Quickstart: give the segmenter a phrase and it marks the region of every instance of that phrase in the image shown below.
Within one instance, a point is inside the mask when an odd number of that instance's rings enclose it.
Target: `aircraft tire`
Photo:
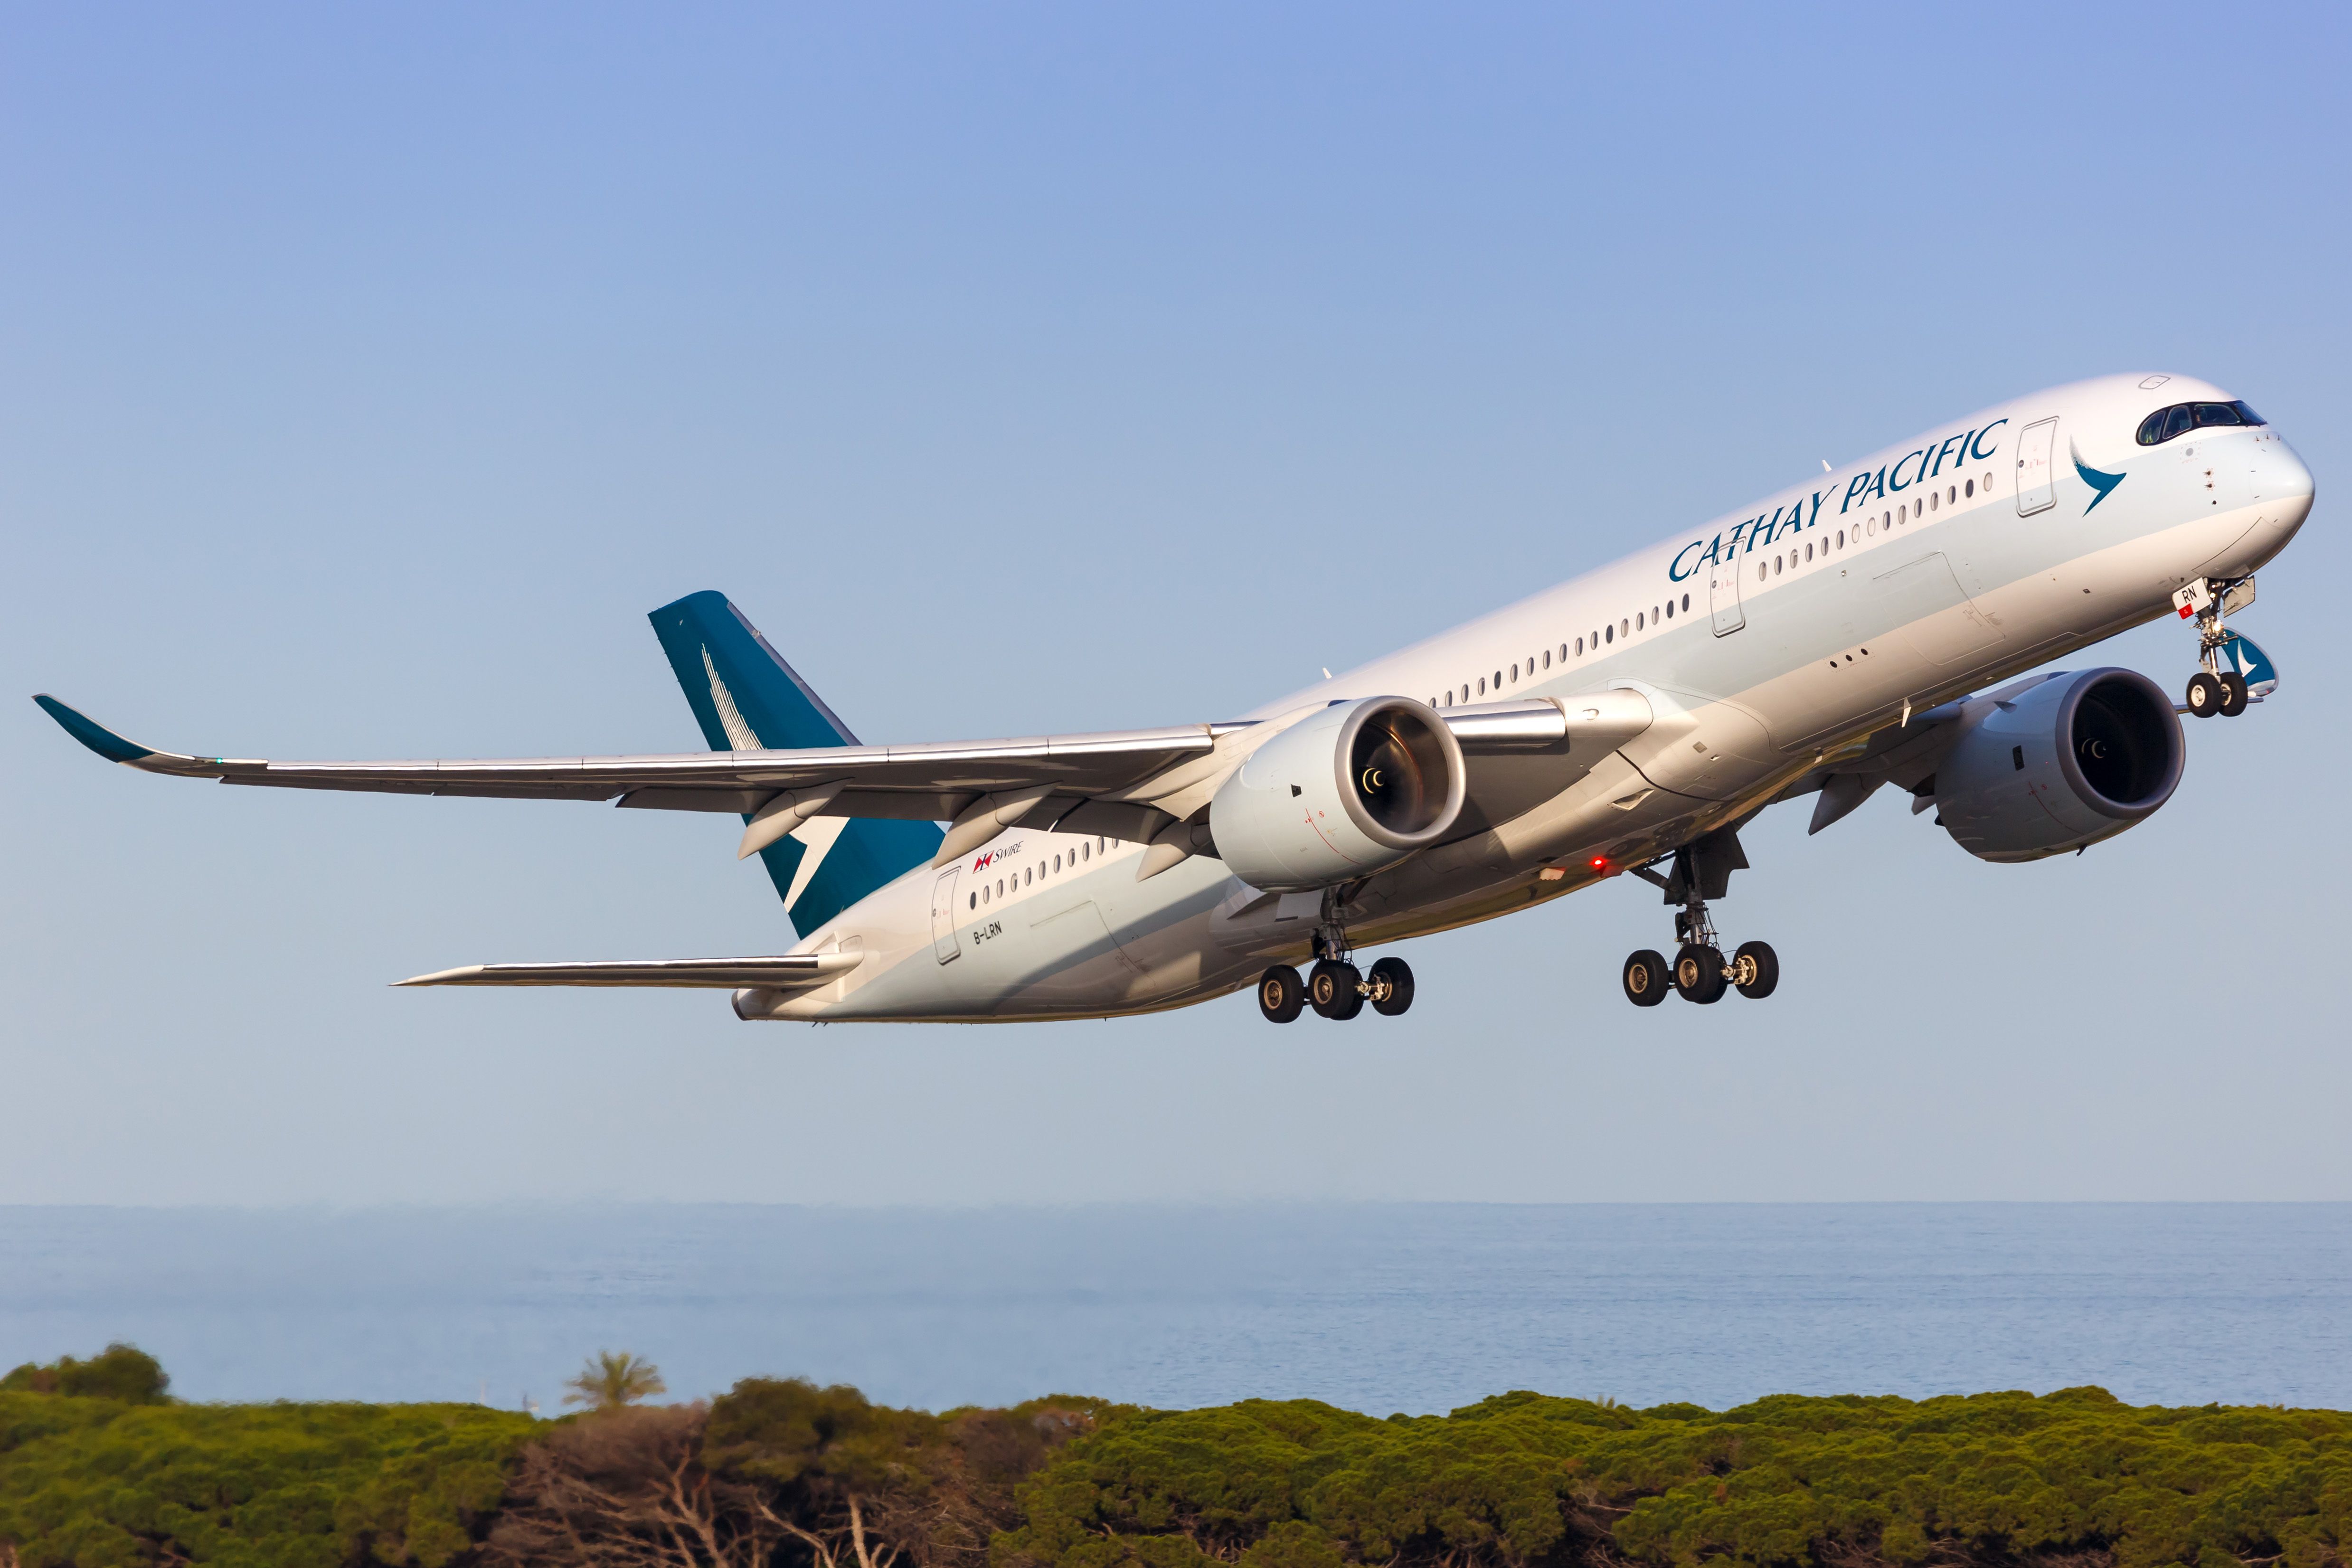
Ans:
[[[2249,700],[2248,684],[2244,676],[2234,670],[2224,673],[2219,679],[2223,693],[2218,710],[2222,716],[2236,717],[2244,711]]]
[[[1257,983],[1256,993],[1262,1014],[1270,1022],[1286,1024],[1296,1020],[1303,1009],[1306,991],[1296,970],[1286,966],[1276,965],[1267,969]]]
[[[1626,998],[1638,1007],[1655,1006],[1664,1000],[1670,987],[1669,972],[1664,956],[1654,950],[1638,950],[1626,958],[1621,976]]]
[[[1401,958],[1391,956],[1377,961],[1370,969],[1371,1005],[1376,1012],[1385,1016],[1401,1016],[1408,1010],[1413,999],[1414,981],[1410,966]]]
[[[1710,1005],[1721,999],[1727,987],[1723,958],[1717,949],[1691,942],[1681,948],[1676,957],[1674,973],[1675,988],[1685,1000],[1701,1005]]]
[[[1361,976],[1354,965],[1328,959],[1318,962],[1309,972],[1307,987],[1308,1003],[1319,1016],[1338,1021],[1352,1018],[1361,1010],[1364,999],[1360,991]]]
[[[2213,716],[2221,710],[2225,694],[2221,682],[2210,673],[2200,672],[2189,680],[2186,694],[2186,707],[2191,716],[2202,718]]]
[[[1759,1000],[1770,995],[1777,986],[1780,972],[1776,952],[1768,943],[1759,941],[1743,943],[1736,952],[1732,965],[1737,976],[1736,987],[1744,997]]]

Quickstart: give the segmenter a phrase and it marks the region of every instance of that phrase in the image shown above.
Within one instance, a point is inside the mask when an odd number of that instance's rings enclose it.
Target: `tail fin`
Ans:
[[[812,749],[858,743],[857,739],[723,595],[705,590],[653,611],[649,617],[711,750]],[[937,853],[941,831],[927,822],[817,817],[759,852],[797,931],[804,934]]]

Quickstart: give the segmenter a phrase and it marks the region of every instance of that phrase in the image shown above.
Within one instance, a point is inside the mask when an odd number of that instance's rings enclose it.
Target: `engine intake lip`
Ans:
[[[1436,842],[1453,828],[1466,797],[1466,771],[1459,745],[1440,714],[1422,702],[1401,696],[1372,699],[1359,704],[1342,723],[1334,750],[1339,798],[1355,827],[1375,842],[1397,850],[1417,848]]]
[[[2170,699],[2146,676],[2119,667],[2086,671],[2068,689],[2058,718],[2059,763],[2063,776],[2085,805],[2105,816],[2125,822],[2142,819],[2164,805],[2178,785],[2185,765],[2185,739]]]

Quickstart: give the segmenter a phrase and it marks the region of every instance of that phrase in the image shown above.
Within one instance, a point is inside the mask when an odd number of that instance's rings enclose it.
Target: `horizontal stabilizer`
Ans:
[[[475,965],[442,971],[394,983],[401,986],[459,985],[548,986],[804,989],[828,982],[859,964],[865,954],[854,952],[788,955],[654,961],[619,961]]]

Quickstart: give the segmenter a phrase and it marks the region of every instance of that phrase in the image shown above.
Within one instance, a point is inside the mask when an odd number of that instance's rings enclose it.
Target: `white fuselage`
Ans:
[[[2216,428],[2143,447],[2133,432],[2151,409],[2230,395],[2193,378],[2117,376],[2056,388],[1969,416],[1245,715],[1275,722],[1342,699],[1400,694],[1440,708],[1631,687],[1649,700],[1656,721],[1558,795],[1371,878],[1351,895],[1347,929],[1359,945],[1390,942],[1505,914],[1577,889],[1743,816],[1808,772],[1902,717],[2170,613],[2173,591],[2195,578],[2244,576],[2279,552],[2309,513],[2312,477],[2271,426]],[[1183,1005],[1247,985],[1270,963],[1306,958],[1320,896],[1263,897],[1207,856],[1139,880],[1140,844],[1015,828],[950,868],[919,868],[845,910],[793,951],[864,952],[845,977],[757,1015],[804,1020],[992,1021],[1123,1015]]]

